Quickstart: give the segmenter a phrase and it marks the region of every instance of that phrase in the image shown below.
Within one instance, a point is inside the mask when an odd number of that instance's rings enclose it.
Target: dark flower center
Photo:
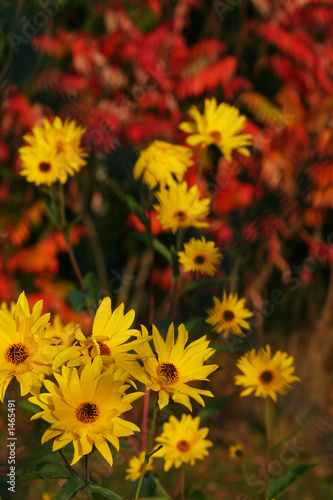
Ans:
[[[194,262],[197,264],[203,264],[205,261],[205,257],[201,255],[199,255],[195,257]]]
[[[223,313],[223,319],[227,322],[231,322],[235,317],[235,316],[234,312],[229,310],[225,310]]]
[[[219,141],[221,141],[222,137],[220,133],[221,132],[215,131],[209,134],[214,140],[218,142]]]
[[[238,458],[242,458],[244,454],[243,450],[241,449],[237,449],[235,453],[235,454]]]
[[[99,415],[99,410],[97,406],[93,403],[86,402],[84,403],[83,403],[77,408],[76,413],[76,417],[80,422],[85,423],[92,423],[96,421]]]
[[[273,375],[271,371],[265,370],[267,371],[262,372],[260,376],[260,378],[262,382],[267,384],[271,382],[273,379]]]
[[[179,374],[177,368],[171,363],[162,363],[157,366],[156,370],[157,376],[163,376],[172,384],[176,383],[179,379]]]
[[[41,171],[45,173],[50,171],[51,169],[51,167],[50,163],[46,162],[41,162],[39,165],[40,172]]]
[[[7,348],[5,352],[5,360],[15,365],[18,365],[25,361],[29,355],[28,349],[25,345],[21,343],[16,343],[18,344],[14,344]]]
[[[175,218],[181,222],[184,222],[187,218],[187,214],[183,211],[180,211],[176,212],[174,216],[175,216]]]
[[[100,348],[100,355],[106,355],[110,356],[111,355],[111,351],[109,347],[107,345],[100,341],[97,341],[98,344]],[[91,352],[94,346],[90,346],[88,349],[89,354],[91,357]]]
[[[187,452],[188,450],[189,452],[190,446],[189,442],[185,440],[182,440],[178,442],[177,445],[178,450],[182,452]]]

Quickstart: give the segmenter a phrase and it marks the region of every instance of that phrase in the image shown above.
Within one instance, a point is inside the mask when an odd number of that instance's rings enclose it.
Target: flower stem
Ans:
[[[248,484],[249,480],[247,470],[244,459],[244,457],[242,457],[241,460],[241,464],[242,470],[244,477],[245,480]]]
[[[156,403],[153,412],[151,427],[150,432],[148,439],[147,447],[146,452],[145,459],[143,464],[139,481],[134,500],[138,500],[142,484],[143,479],[145,472],[147,464],[151,455],[150,452],[151,447],[155,428],[156,421],[158,410],[158,400],[157,398]]]
[[[145,392],[143,404],[142,426],[142,449],[144,452],[147,448],[147,436],[148,432],[147,428],[148,424],[148,414],[149,406],[150,390],[146,389]]]
[[[180,487],[180,496],[181,500],[184,500],[185,496],[185,466],[186,465],[182,464],[180,474],[181,478]]]
[[[73,469],[68,461],[61,450],[58,450],[66,466],[71,473],[74,477],[78,477],[78,475],[74,469]]]
[[[265,406],[265,424],[266,428],[267,446],[267,462],[269,462],[270,458],[271,438],[271,427],[270,414],[268,398],[265,398],[264,402]]]
[[[92,500],[92,497],[90,488],[89,484],[90,482],[89,463],[89,455],[85,455],[84,458],[84,478],[85,482],[87,485],[86,489],[87,493],[87,498],[88,500]]]
[[[201,176],[203,169],[204,168],[207,156],[207,152],[208,150],[206,149],[203,154],[198,168],[198,171],[196,179],[196,184],[198,184],[198,182]]]

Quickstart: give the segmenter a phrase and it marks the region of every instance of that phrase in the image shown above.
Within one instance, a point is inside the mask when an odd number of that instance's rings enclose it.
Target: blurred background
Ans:
[[[85,333],[90,331],[91,321],[66,253],[65,241],[48,217],[43,201],[48,198],[46,190],[27,183],[19,174],[20,162],[17,151],[23,143],[23,135],[46,117],[74,118],[87,128],[83,142],[89,153],[88,165],[66,185],[68,219],[74,221],[80,215],[80,222],[72,227],[71,236],[86,285],[96,302],[105,295],[111,295],[113,307],[125,301],[125,308],[136,310],[136,325],[148,324],[150,285],[150,251],[139,236],[145,229],[126,203],[128,193],[148,209],[148,188],[133,178],[133,167],[140,151],[156,139],[183,145],[185,135],[177,128],[193,103],[203,112],[204,99],[214,97],[238,107],[247,118],[246,131],[254,136],[250,159],[235,153],[230,164],[211,146],[199,185],[202,194],[213,199],[207,232],[224,253],[219,276],[235,277],[224,286],[247,299],[247,305],[254,313],[251,329],[242,343],[231,342],[211,333],[204,320],[213,295],[222,297],[222,287],[204,287],[181,297],[176,322],[187,322],[193,336],[208,334],[221,349],[214,358],[224,368],[212,376],[210,388],[218,398],[234,394],[235,363],[241,351],[268,344],[295,357],[296,374],[302,379],[287,396],[279,398],[276,410],[276,441],[298,428],[297,442],[303,449],[295,458],[295,463],[318,463],[316,467],[295,484],[283,498],[310,500],[333,497],[332,470],[333,348],[332,317],[333,295],[333,0],[293,0],[248,0],[180,1],[0,0],[0,301],[10,302],[24,289],[31,303],[43,298],[45,310],[58,314],[63,322],[80,322]],[[263,445],[262,401],[237,398],[206,421],[215,445],[209,457],[198,467],[207,498],[244,500],[255,496],[255,486],[243,490],[251,496],[242,497],[240,465],[228,457],[228,446],[241,441],[254,471],[260,468]],[[162,326],[173,276],[170,264],[156,252],[152,277],[155,306],[154,321]],[[163,232],[156,219],[152,234],[168,247],[175,242],[172,234]],[[22,460],[28,457],[32,438],[27,436],[21,450]],[[123,486],[122,475],[114,472],[110,480]],[[187,181],[195,183],[196,170],[192,168]],[[24,432],[33,430],[22,416]],[[197,233],[186,231],[186,240]],[[115,470],[127,468],[123,462]]]

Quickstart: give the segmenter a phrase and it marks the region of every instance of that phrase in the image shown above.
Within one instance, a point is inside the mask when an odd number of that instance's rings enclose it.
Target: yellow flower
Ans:
[[[37,185],[44,184],[50,185],[54,183],[58,180],[63,184],[67,181],[68,175],[72,176],[82,168],[87,162],[83,159],[86,155],[84,148],[80,147],[81,139],[86,129],[78,124],[73,120],[66,119],[63,124],[59,117],[55,117],[52,125],[48,120],[44,120],[44,127],[34,126],[31,132],[27,134],[22,138],[29,144],[18,149],[22,162],[22,168],[20,174],[25,177],[28,182],[32,182]]]
[[[209,391],[196,388],[186,385],[191,381],[206,380],[209,375],[218,368],[218,365],[204,365],[203,363],[212,356],[215,350],[208,347],[209,343],[204,336],[184,347],[188,340],[188,333],[183,323],[179,325],[177,340],[174,340],[174,326],[172,322],[167,333],[165,342],[154,324],[152,337],[157,356],[156,358],[148,342],[135,350],[141,355],[146,372],[150,378],[150,382],[146,388],[159,392],[158,404],[160,409],[166,406],[169,402],[170,397],[176,402],[185,406],[192,412],[192,408],[189,397],[192,398],[203,406],[205,405],[201,395],[213,397],[213,394]],[[148,330],[142,325],[143,338],[148,338]]]
[[[240,460],[243,458],[244,454],[244,450],[243,446],[239,443],[234,444],[236,445],[231,445],[229,448],[229,454],[230,458],[234,458],[238,460]]]
[[[224,289],[222,303],[217,297],[213,296],[214,308],[206,310],[209,316],[205,321],[213,326],[213,330],[219,333],[223,333],[223,337],[226,337],[230,334],[241,336],[245,336],[241,329],[241,328],[248,329],[250,328],[250,323],[244,319],[253,317],[253,313],[244,307],[245,298],[238,300],[238,293],[234,294],[230,293],[228,298]]]
[[[209,198],[199,199],[200,194],[197,186],[193,185],[189,190],[187,183],[185,182],[180,184],[174,183],[169,186],[170,189],[162,188],[155,195],[159,201],[159,205],[154,205],[154,207],[159,213],[158,217],[164,229],[170,229],[175,233],[178,229],[192,226],[197,227],[206,227],[210,224],[198,220],[206,217],[209,213],[209,208],[211,200]]]
[[[98,308],[94,319],[91,336],[86,338],[80,330],[75,333],[76,341],[75,345],[63,349],[54,359],[53,369],[56,370],[63,365],[66,364],[71,367],[83,365],[100,355],[105,367],[107,367],[114,363],[115,370],[119,368],[128,375],[144,383],[147,383],[147,377],[137,360],[138,355],[129,352],[142,344],[147,342],[147,339],[139,339],[128,342],[131,336],[140,337],[141,335],[140,331],[131,328],[135,315],[134,309],[124,314],[124,305],[123,303],[112,312],[110,297],[104,297]]]
[[[184,267],[185,272],[193,271],[193,272],[197,271],[212,276],[216,274],[216,266],[222,261],[222,256],[218,249],[213,241],[206,242],[205,238],[200,239],[192,238],[189,242],[184,244],[184,251],[178,252],[180,262]]]
[[[31,312],[24,292],[22,292],[19,297],[16,304],[12,304],[10,310],[3,304],[0,311],[0,401],[4,400],[5,393],[11,379],[15,377],[20,384],[21,394],[23,396],[30,392],[34,394],[38,394],[40,390],[42,380],[44,375],[48,375],[52,373],[51,365],[57,348],[51,345],[51,341],[44,337],[45,328],[47,327],[50,314],[41,315],[43,304],[42,300],[38,301],[34,306]]]
[[[63,325],[58,314],[54,318],[53,323],[49,326],[45,332],[45,338],[52,340],[52,343],[58,346],[68,347],[72,345],[75,339],[75,331],[79,329],[79,326],[74,323],[70,323],[65,325]]]
[[[119,437],[131,435],[139,429],[136,425],[123,419],[121,415],[132,408],[131,403],[144,394],[137,392],[129,394],[124,394],[129,385],[124,385],[122,381],[117,378],[112,367],[102,373],[103,362],[99,355],[93,361],[86,364],[80,376],[75,368],[62,367],[62,375],[55,373],[58,386],[49,380],[45,380],[45,386],[48,392],[29,398],[29,401],[41,407],[43,411],[34,415],[31,419],[42,418],[51,424],[42,437],[42,444],[53,438],[53,452],[73,442],[74,454],[71,464],[75,464],[82,456],[91,453],[93,444],[111,466],[113,462],[110,449],[107,440],[119,451]]]
[[[142,469],[143,464],[145,459],[145,454],[147,454],[143,451],[141,452],[140,452],[139,456],[133,456],[130,460],[128,469],[126,470],[127,474],[125,478],[132,481],[136,481],[140,477]],[[145,473],[146,473],[153,470],[154,469],[153,464],[153,456],[151,456],[146,466]]]
[[[238,361],[236,365],[244,374],[235,376],[235,384],[244,386],[246,388],[239,396],[246,396],[254,392],[255,397],[262,397],[264,398],[271,397],[275,402],[277,398],[276,393],[285,394],[291,387],[291,383],[301,380],[298,377],[293,375],[295,369],[293,365],[293,356],[289,356],[285,353],[278,351],[271,358],[271,350],[269,345],[266,345],[266,352],[263,347],[256,353],[254,349],[247,353]]]
[[[146,149],[140,152],[140,156],[134,167],[134,176],[136,180],[142,175],[144,183],[148,185],[150,189],[154,189],[158,183],[162,188],[174,182],[173,175],[179,181],[181,181],[186,171],[193,163],[191,157],[193,152],[188,148],[183,146],[175,145],[162,141],[156,140]]]
[[[201,114],[196,106],[192,106],[188,113],[194,120],[194,122],[182,122],[178,128],[190,134],[185,141],[192,146],[200,144],[204,147],[214,144],[219,148],[227,160],[231,162],[231,157],[233,150],[237,150],[242,155],[249,157],[251,152],[246,148],[252,144],[252,136],[249,134],[241,134],[244,128],[246,119],[245,115],[240,115],[238,109],[226,103],[222,103],[218,106],[215,98],[210,99],[205,99],[204,115]]]
[[[156,438],[156,443],[164,445],[161,449],[155,453],[155,456],[164,458],[164,470],[167,471],[173,466],[178,469],[181,465],[189,463],[191,466],[195,465],[195,460],[201,460],[210,453],[206,449],[214,444],[210,441],[205,439],[209,431],[208,427],[199,429],[200,421],[200,417],[192,418],[192,416],[183,414],[180,421],[175,416],[171,415],[168,422],[163,425],[163,431],[160,437]]]

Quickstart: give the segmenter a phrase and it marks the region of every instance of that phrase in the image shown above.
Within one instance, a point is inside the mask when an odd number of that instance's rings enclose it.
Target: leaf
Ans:
[[[202,491],[195,489],[190,496],[190,500],[206,500],[206,498]]]
[[[201,410],[199,414],[201,423],[207,419],[217,411],[219,410],[226,405],[236,397],[238,396],[239,392],[235,393],[227,396],[225,396],[215,401],[210,405]]]
[[[228,346],[223,346],[219,344],[213,344],[213,343],[209,346],[216,350],[216,352],[226,352],[224,353],[244,352],[244,349],[240,348],[236,348]]]
[[[45,208],[47,213],[54,224],[58,227],[58,213],[54,211],[53,207],[47,203],[45,201],[43,204]]]
[[[142,207],[135,198],[130,195],[126,195],[125,197],[128,205],[131,211],[135,214],[148,230],[150,222],[146,215],[144,210]]]
[[[170,251],[165,245],[155,238],[152,238],[152,245],[154,249],[155,250],[159,253],[167,260],[170,265],[174,264],[173,263],[172,253]],[[139,240],[149,246],[149,236],[146,234],[140,233],[136,231],[131,231],[130,230],[129,235]]]
[[[34,404],[27,400],[20,400],[17,404],[20,408],[26,411],[30,412],[34,414],[40,411],[40,407]]]
[[[201,325],[203,320],[202,317],[198,316],[194,316],[185,322],[185,325],[186,329],[190,335],[195,333]]]
[[[279,477],[271,484],[269,486],[266,493],[267,500],[272,500],[283,492],[300,476],[306,472],[311,468],[312,468],[318,464],[311,464],[307,465],[303,464],[296,467]]]
[[[291,433],[276,444],[271,448],[270,453],[272,454],[282,445],[300,432],[300,429],[296,429]]]
[[[96,277],[91,271],[84,276],[83,281],[84,284],[88,292],[89,297],[90,299],[91,305],[96,305],[97,308],[97,299],[99,296],[100,289],[100,285],[97,278]]]
[[[229,277],[204,279],[193,281],[189,283],[187,283],[181,291],[179,295],[192,291],[202,286],[208,286],[217,285],[223,282],[228,281],[235,279],[234,275]]]
[[[72,306],[76,312],[80,312],[84,309],[86,309],[86,300],[88,296],[88,292],[87,291],[79,290],[71,290],[69,293],[69,298]]]
[[[90,487],[90,488],[93,493],[97,493],[101,495],[105,498],[107,498],[113,500],[124,500],[120,496],[110,490],[109,490],[106,488],[91,484]]]
[[[55,496],[53,500],[69,500],[73,498],[77,492],[85,488],[88,485],[80,478],[78,476],[67,481],[63,484],[59,493]]]
[[[156,494],[163,495],[161,498],[163,498],[163,500],[168,499],[166,500],[171,500],[171,496],[168,493],[163,487],[160,482],[156,477],[152,475],[151,477],[154,482],[156,486]]]
[[[60,463],[51,463],[53,464],[47,463],[49,464],[44,464],[39,468],[34,469],[36,470],[24,472],[18,477],[17,476],[16,482],[19,483],[29,481],[35,479],[69,479],[73,477],[72,475],[65,465]]]

